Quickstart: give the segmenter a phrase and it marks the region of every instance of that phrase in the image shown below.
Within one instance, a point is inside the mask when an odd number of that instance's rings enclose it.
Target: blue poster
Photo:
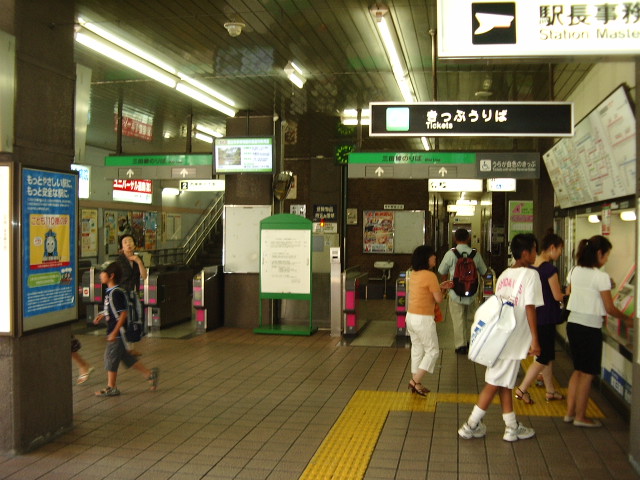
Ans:
[[[24,168],[22,172],[22,276],[24,329],[29,330],[74,319],[77,299],[76,256],[76,218],[77,192],[76,175]],[[74,312],[63,312],[71,308]]]

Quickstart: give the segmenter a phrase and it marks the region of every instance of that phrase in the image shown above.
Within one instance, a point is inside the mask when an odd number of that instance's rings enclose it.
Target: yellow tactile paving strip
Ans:
[[[302,475],[300,479],[359,479],[363,478],[389,412],[396,411],[434,412],[437,402],[465,403],[474,404],[477,399],[477,394],[429,393],[426,398],[408,393],[376,391],[357,391],[327,436]],[[566,409],[566,401],[546,402],[544,398],[545,389],[533,387],[529,390],[536,404],[529,406],[514,398],[514,409],[517,415],[530,416],[544,416],[563,417]],[[587,411],[589,417],[604,417],[602,411],[590,399]],[[565,388],[556,390],[566,395]],[[497,396],[492,403],[499,403]]]

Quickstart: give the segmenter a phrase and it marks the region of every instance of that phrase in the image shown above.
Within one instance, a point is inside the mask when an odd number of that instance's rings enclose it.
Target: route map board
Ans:
[[[542,155],[561,208],[567,208],[635,194],[636,172],[636,131],[634,114],[625,87],[621,85],[582,120],[576,125],[574,137],[562,139]]]

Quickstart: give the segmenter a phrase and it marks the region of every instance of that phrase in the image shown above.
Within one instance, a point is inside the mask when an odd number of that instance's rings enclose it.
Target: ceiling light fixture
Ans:
[[[596,214],[592,214],[588,216],[588,222],[591,223],[599,223],[600,221],[600,217]]]
[[[212,108],[232,117],[236,115],[235,102],[204,84],[182,73],[175,67],[164,61],[147,49],[141,48],[118,35],[99,26],[84,17],[78,17],[78,26],[76,30],[75,40],[88,48],[171,88],[176,90]]]
[[[405,102],[410,103],[416,101],[416,97],[408,75],[408,70],[406,67],[405,58],[399,43],[396,31],[391,20],[387,21],[386,16],[390,10],[386,6],[376,4],[369,8],[381,37],[390,62],[393,74],[402,96]]]
[[[224,134],[214,129],[214,127],[209,126],[201,124],[196,124],[195,126],[195,130],[199,132],[205,133],[205,134],[210,136],[220,138],[224,136]]]
[[[306,81],[306,78],[301,68],[292,61],[289,61],[283,69],[289,80],[298,88],[302,89]]]
[[[246,25],[245,23],[237,21],[231,21],[233,22],[228,22],[224,23],[224,27],[228,32],[231,37],[235,37],[239,36],[242,32],[242,30]]]
[[[358,125],[358,110],[354,109],[345,109],[341,115],[341,122],[343,125],[354,126]],[[370,109],[362,109],[360,112],[360,125],[370,125]]]
[[[624,211],[620,211],[620,219],[623,221],[635,221],[636,219],[636,215],[634,211],[632,210],[628,210]]]

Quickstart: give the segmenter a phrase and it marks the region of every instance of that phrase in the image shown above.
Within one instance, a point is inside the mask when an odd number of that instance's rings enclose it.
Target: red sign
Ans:
[[[147,141],[153,141],[153,125],[148,123],[143,122],[134,118],[122,115],[122,135],[129,137],[138,138]],[[115,122],[114,131],[117,132],[118,126],[118,118],[115,114]]]
[[[152,180],[128,179],[114,179],[113,186],[113,201],[122,201],[138,203],[145,203],[150,204],[152,201]]]

